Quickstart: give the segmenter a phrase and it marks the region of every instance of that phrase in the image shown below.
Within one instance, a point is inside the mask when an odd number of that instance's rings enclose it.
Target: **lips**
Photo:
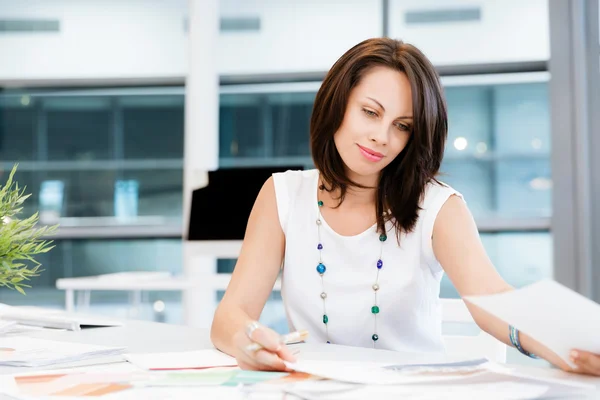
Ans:
[[[379,161],[384,157],[384,155],[378,152],[374,151],[370,149],[357,144],[362,155],[369,160],[374,162]]]

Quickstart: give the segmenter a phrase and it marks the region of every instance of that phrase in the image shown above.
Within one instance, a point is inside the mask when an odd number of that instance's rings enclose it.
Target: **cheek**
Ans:
[[[408,143],[410,136],[407,134],[400,134],[402,135],[398,135],[394,138],[393,145],[394,149],[399,153],[400,152],[405,148]]]
[[[334,141],[337,147],[346,147],[354,141],[354,137],[353,130],[349,128],[350,124],[343,124],[334,135]]]
[[[366,134],[368,131],[368,122],[360,114],[352,112],[348,112],[345,116],[341,125],[337,133],[340,137],[340,141],[354,141],[362,135]]]

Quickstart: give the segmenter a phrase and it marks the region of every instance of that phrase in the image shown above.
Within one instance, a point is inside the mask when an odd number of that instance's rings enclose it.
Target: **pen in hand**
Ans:
[[[302,331],[297,331],[293,332],[280,336],[280,342],[283,344],[290,344],[300,342],[305,340],[308,336],[308,331],[304,330],[300,330]],[[263,348],[259,343],[252,343],[246,347],[246,351],[251,352],[259,350]]]

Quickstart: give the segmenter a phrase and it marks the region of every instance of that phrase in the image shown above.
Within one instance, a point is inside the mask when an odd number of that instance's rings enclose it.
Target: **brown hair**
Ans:
[[[326,76],[316,96],[310,123],[310,137],[312,157],[325,183],[324,188],[329,191],[340,189],[340,205],[344,200],[348,187],[365,187],[352,181],[346,176],[344,164],[336,148],[333,137],[343,120],[351,91],[370,68],[377,66],[384,66],[405,73],[411,85],[413,109],[413,122],[411,136],[405,148],[393,161],[382,170],[377,190],[376,211],[378,232],[385,233],[386,218],[393,217],[398,241],[402,232],[411,232],[416,225],[421,200],[428,182],[435,179],[441,165],[447,134],[447,109],[439,76],[431,63],[422,52],[415,47],[402,41],[388,38],[372,38],[364,41],[351,48],[335,63]],[[383,215],[388,208],[392,215]]]

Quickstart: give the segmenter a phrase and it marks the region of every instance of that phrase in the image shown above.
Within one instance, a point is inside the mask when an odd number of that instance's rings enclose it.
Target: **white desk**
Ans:
[[[79,331],[49,331],[37,332],[30,336],[54,340],[103,345],[126,346],[130,353],[198,350],[212,347],[207,329],[202,329],[140,321],[127,321],[125,325],[120,327],[99,328],[87,329]],[[374,361],[392,364],[399,364],[409,362],[421,362],[444,361],[444,355],[391,352],[393,351],[378,350],[321,344],[302,344],[296,346],[301,349],[300,358],[310,360],[367,361]],[[566,379],[595,385],[599,392],[584,399],[600,398],[600,378],[597,378],[568,374],[556,369],[516,366],[515,370],[520,373],[543,378]],[[19,368],[0,368],[0,374],[31,371]],[[491,379],[500,380],[508,378],[493,375]]]

